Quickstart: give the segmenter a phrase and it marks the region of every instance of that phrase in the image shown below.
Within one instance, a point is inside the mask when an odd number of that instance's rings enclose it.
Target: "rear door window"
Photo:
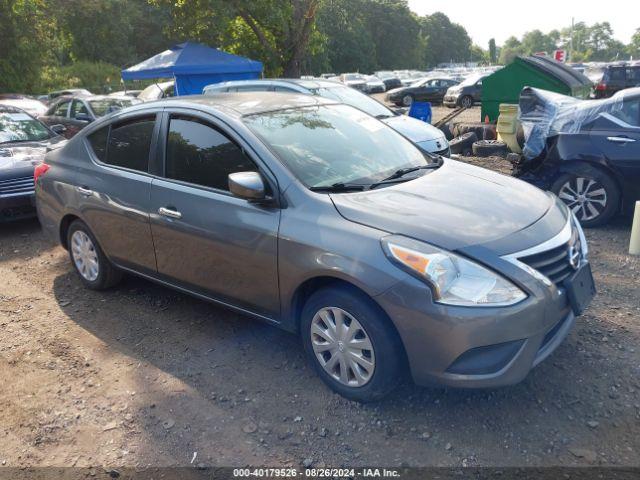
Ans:
[[[228,191],[228,174],[246,171],[258,171],[257,166],[248,158],[240,147],[216,128],[198,119],[184,116],[171,116],[166,151],[166,177],[172,179],[220,190]]]
[[[71,101],[63,101],[56,106],[52,114],[55,116],[66,117],[67,117],[68,110],[70,102]]]
[[[144,172],[148,171],[150,151],[151,144],[155,122],[155,116],[139,118],[111,126],[107,144],[106,156],[103,161],[107,164],[133,170]],[[98,138],[95,143],[98,145]]]

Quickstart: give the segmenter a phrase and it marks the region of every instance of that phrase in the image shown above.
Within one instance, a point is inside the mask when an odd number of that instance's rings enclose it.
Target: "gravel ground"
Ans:
[[[324,466],[361,465],[409,466],[640,465],[640,258],[628,256],[629,220],[620,219],[607,228],[587,231],[598,295],[564,343],[519,385],[494,390],[472,391],[421,388],[406,384],[383,402],[362,406],[331,393],[306,364],[297,338],[272,327],[132,276],[115,289],[99,293],[85,290],[71,268],[65,250],[46,242],[35,220],[3,225],[0,231],[0,389],[0,464],[7,466],[46,466],[302,465]],[[483,159],[482,165],[504,171],[507,167],[497,159]]]

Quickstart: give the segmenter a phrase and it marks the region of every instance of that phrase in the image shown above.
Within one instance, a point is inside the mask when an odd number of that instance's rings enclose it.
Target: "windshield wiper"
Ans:
[[[401,181],[402,177],[408,174],[416,171],[430,169],[434,169],[439,168],[442,164],[441,160],[438,162],[432,163],[420,166],[403,168],[398,170],[391,175],[381,180],[370,185],[368,188],[370,190],[387,183],[394,183],[397,181]]]
[[[324,186],[316,186],[310,187],[310,190],[316,192],[336,192],[334,193],[357,191],[364,191],[367,185],[358,184],[340,183],[335,183],[335,184]]]

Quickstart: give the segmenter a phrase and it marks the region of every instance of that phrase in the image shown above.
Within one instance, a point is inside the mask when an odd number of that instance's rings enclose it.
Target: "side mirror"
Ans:
[[[264,200],[266,198],[264,181],[258,172],[247,171],[234,173],[228,175],[228,184],[230,192],[237,197],[252,201]]]
[[[60,124],[57,124],[50,126],[50,130],[59,135],[63,135],[62,134],[67,131],[67,129],[64,125]]]
[[[92,119],[88,114],[80,113],[81,114],[77,114],[74,119],[78,121],[89,122],[93,121],[92,120]]]

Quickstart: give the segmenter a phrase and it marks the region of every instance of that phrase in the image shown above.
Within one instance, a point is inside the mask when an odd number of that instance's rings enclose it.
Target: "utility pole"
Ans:
[[[571,23],[570,44],[569,53],[568,58],[569,56],[569,62],[572,62],[573,60],[574,36],[574,17],[572,17]]]

